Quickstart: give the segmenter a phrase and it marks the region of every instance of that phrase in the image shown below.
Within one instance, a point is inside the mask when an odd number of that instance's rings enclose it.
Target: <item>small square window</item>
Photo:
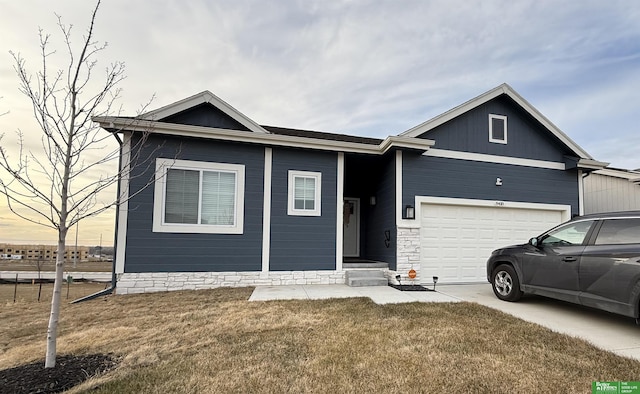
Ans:
[[[298,171],[290,170],[288,173],[288,215],[301,216],[321,216],[321,173],[317,172]]]
[[[493,143],[507,144],[507,117],[502,115],[489,114],[489,141]]]

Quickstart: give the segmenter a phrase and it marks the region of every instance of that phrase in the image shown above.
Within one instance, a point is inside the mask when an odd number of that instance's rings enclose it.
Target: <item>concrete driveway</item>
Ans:
[[[485,284],[459,285],[441,285],[437,287],[438,292],[461,300],[478,303],[507,313],[527,321],[539,324],[557,332],[584,339],[600,348],[622,356],[640,360],[640,327],[635,324],[634,319],[542,297],[536,296],[526,296],[516,303],[502,301],[496,298],[489,283]]]

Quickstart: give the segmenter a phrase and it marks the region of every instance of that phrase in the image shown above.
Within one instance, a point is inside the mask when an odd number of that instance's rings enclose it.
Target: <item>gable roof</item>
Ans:
[[[445,123],[503,94],[509,97],[546,128],[573,152],[579,157],[586,159],[593,160],[593,158],[541,113],[507,84],[504,83],[499,86],[468,101],[444,113],[414,127],[400,134],[401,136],[410,137],[416,137]]]
[[[268,131],[245,115],[209,91],[204,91],[195,95],[146,113],[140,115],[139,119],[150,120],[160,120],[192,108],[198,105],[206,103],[211,104],[244,126],[251,131],[259,133],[269,133]]]

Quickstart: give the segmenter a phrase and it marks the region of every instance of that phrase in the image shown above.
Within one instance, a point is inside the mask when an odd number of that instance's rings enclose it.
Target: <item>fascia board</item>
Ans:
[[[503,84],[506,88],[505,93],[510,97],[545,127],[553,133],[556,137],[580,157],[586,159],[593,159],[590,155],[579,146],[569,137],[556,126],[525,99],[521,96],[507,84]]]
[[[487,92],[437,116],[410,129],[400,134],[400,136],[411,137],[417,137],[422,134],[455,118],[504,93],[504,84]]]
[[[640,173],[637,172],[620,170],[609,168],[604,168],[593,172],[595,174],[619,178],[628,180],[634,183],[640,181]]]
[[[388,136],[379,146],[381,153],[385,153],[393,148],[402,148],[420,150],[425,152],[435,145],[435,141],[427,139],[423,139],[401,136]]]
[[[253,132],[270,134],[269,132],[245,115],[209,91],[203,91],[203,92],[160,108],[141,115],[140,118],[147,120],[155,120],[162,119],[193,107],[200,104],[207,103],[211,104],[216,107],[235,120],[246,127]]]
[[[379,146],[348,142],[307,138],[301,137],[272,134],[254,133],[243,131],[168,123],[107,117],[97,117],[92,119],[106,129],[115,129],[117,132],[127,130],[169,135],[183,136],[239,142],[258,143],[265,145],[296,147],[330,151],[337,151],[372,154],[380,154]]]
[[[595,160],[581,158],[577,163],[577,167],[579,168],[586,169],[599,170],[603,169],[611,163],[604,162],[600,162]]]
[[[114,117],[96,117],[92,119],[106,129],[116,130],[116,132],[127,130],[132,131],[150,132],[159,134],[185,136],[240,142],[257,143],[265,145],[286,146],[323,150],[382,155],[392,148],[399,148],[414,149],[426,151],[436,143],[432,140],[419,139],[397,136],[388,137],[378,145],[372,145],[359,143],[272,134],[261,134],[225,129],[158,122],[141,119],[134,119]]]

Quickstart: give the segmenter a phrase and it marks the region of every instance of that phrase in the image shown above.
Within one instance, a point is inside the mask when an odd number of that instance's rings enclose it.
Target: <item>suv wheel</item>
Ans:
[[[513,267],[509,265],[503,264],[495,268],[491,278],[492,287],[495,295],[500,299],[506,301],[518,301],[521,297],[523,293],[520,289],[519,279]]]

